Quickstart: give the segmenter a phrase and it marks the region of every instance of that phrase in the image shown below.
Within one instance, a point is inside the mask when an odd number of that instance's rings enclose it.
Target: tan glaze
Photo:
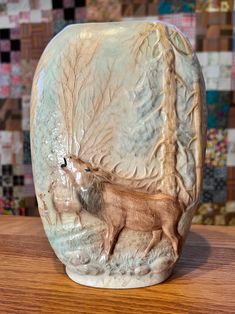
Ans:
[[[50,217],[49,212],[47,205],[45,201],[45,195],[46,197],[45,193],[41,193],[39,194],[39,198],[40,198],[42,202],[42,206],[40,207],[39,205],[38,209],[41,216],[45,218],[49,226],[53,225],[52,224]]]
[[[80,219],[81,206],[80,202],[77,200],[71,200],[69,199],[63,200],[56,195],[55,190],[57,186],[57,181],[53,181],[50,185],[48,189],[48,193],[52,194],[51,195],[53,205],[56,212],[56,225],[58,222],[63,226],[63,222],[62,217],[63,213],[75,213],[76,215],[76,219],[75,217],[74,223],[75,227],[79,222],[81,228],[82,228],[81,217]]]
[[[87,211],[96,216],[107,224],[107,230],[104,242],[104,256],[107,260],[112,253],[118,240],[121,231],[124,227],[137,231],[152,232],[152,239],[144,251],[142,256],[146,256],[155,245],[160,241],[162,233],[170,240],[175,255],[175,259],[178,259],[180,247],[179,242],[180,236],[177,230],[178,223],[182,213],[182,209],[176,198],[162,193],[153,194],[153,195],[129,189],[120,185],[111,183],[111,175],[100,169],[92,167],[92,165],[84,162],[75,156],[70,156],[65,158],[65,162],[61,167],[68,175],[76,189],[79,197],[80,202]]]

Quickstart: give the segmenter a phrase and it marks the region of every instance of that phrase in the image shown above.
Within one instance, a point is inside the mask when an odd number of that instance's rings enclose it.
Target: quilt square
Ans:
[[[79,7],[75,8],[75,21],[81,23],[86,22],[86,7]]]
[[[52,0],[52,8],[54,9],[58,9],[63,8],[63,0]]]
[[[29,131],[30,123],[30,96],[26,95],[25,94],[22,98],[22,121],[21,119],[22,125],[22,130]]]
[[[10,163],[10,165],[2,165],[2,175],[5,176],[12,175],[13,173],[13,167]]]
[[[0,29],[0,39],[10,39],[10,29]]]
[[[24,196],[26,197],[30,197],[35,196],[35,192],[33,179],[32,166],[31,164],[23,165],[24,169]]]
[[[235,106],[231,106],[230,108],[228,120],[228,128],[235,128]]]
[[[10,81],[11,65],[9,64],[1,64],[0,62],[0,98],[5,98],[10,97]]]
[[[20,199],[24,198],[24,178],[23,167],[19,165],[15,165],[9,164],[7,165],[2,165],[0,168],[1,168],[0,183],[0,187],[2,194],[1,194],[5,200],[12,201],[16,199]]]
[[[74,0],[63,0],[63,7],[66,8],[71,8],[75,6],[75,4]]]
[[[204,169],[203,178],[203,182],[202,201],[205,203],[211,202],[218,203],[224,203],[226,202],[227,194],[226,179],[227,181],[227,171],[226,167],[217,167],[205,166]]]
[[[207,141],[206,154],[205,161],[206,165],[210,166],[221,167],[226,166],[227,158],[227,130],[220,129],[216,129],[212,128],[214,129],[208,129],[207,132]]]
[[[233,129],[228,129],[228,151],[227,162],[227,166],[231,167],[235,167],[235,128]],[[235,193],[234,195],[234,200],[235,198]],[[235,177],[234,175],[234,179],[235,181]]]
[[[18,27],[20,23],[39,23],[43,21],[43,12],[47,12],[47,19],[45,19],[45,14],[44,17],[45,21],[47,22],[51,21],[51,11],[52,5],[50,0],[48,1],[34,0],[30,1],[26,0],[17,0],[15,1],[8,1],[5,9],[0,17],[0,26],[12,28],[13,27]]]
[[[14,51],[19,51],[20,49],[20,40],[18,39],[12,39],[10,43],[11,43],[11,50]]]
[[[13,187],[4,187],[3,185],[2,189],[3,193],[2,191],[4,197],[9,198],[7,199],[11,199],[13,196]]]
[[[58,20],[62,22],[66,22],[64,20],[64,13],[63,9],[55,9],[57,10],[53,10],[53,23]]]
[[[86,5],[86,0],[75,0],[75,7],[85,7]]]
[[[11,41],[8,39],[4,39],[0,41],[0,51],[3,52],[9,52],[11,48]]]
[[[235,52],[233,52],[232,55],[232,70],[231,74],[232,86],[232,90],[235,91]]]
[[[160,0],[159,3],[158,13],[161,14],[167,14],[184,12],[187,13],[192,13],[195,11],[196,1],[194,0],[187,0],[189,1],[183,0]]]
[[[18,131],[7,131],[3,130],[5,131],[0,131],[0,165],[7,165],[22,164],[23,158],[23,145],[22,132]]]
[[[214,1],[202,0],[197,0],[196,3],[196,11],[199,12],[231,12],[233,9],[233,0]]]
[[[1,55],[1,63],[10,63],[11,59],[10,58],[10,52],[2,52],[0,53]]]
[[[196,212],[192,222],[195,224],[214,225],[224,225],[226,224],[225,215],[225,204],[211,203],[202,203],[201,205]]]
[[[235,166],[228,166],[227,169],[227,177],[228,175],[227,182],[227,200],[230,201],[235,201]]]
[[[197,51],[232,51],[232,35],[233,31],[232,22],[232,17],[231,13],[218,13],[214,12],[212,13],[197,13],[196,15],[197,35],[197,45],[196,47]]]
[[[20,28],[21,40],[21,53],[22,59],[27,60],[32,60],[30,59],[38,60],[40,57],[44,49],[52,37],[52,24],[50,23],[37,23],[35,24],[21,24]]]
[[[21,104],[21,100],[19,99],[14,99],[8,98],[6,99],[0,99],[0,130],[16,131],[20,131],[21,129],[22,109]]]
[[[134,17],[143,17],[147,15],[148,15],[148,1],[142,0],[144,1],[139,0],[141,1],[135,0],[137,1],[122,1],[122,16],[125,17],[129,16]]]
[[[20,63],[12,63],[11,68],[11,97],[14,98],[20,98],[22,95],[22,82],[21,67]]]
[[[22,75],[21,79],[22,89],[22,93],[23,97],[25,95],[27,96],[31,94],[31,90],[34,73],[36,69],[37,63],[38,63],[37,60],[23,60],[22,58],[21,63],[21,71]]]
[[[232,59],[232,52],[196,52],[202,69],[207,91],[208,90],[231,91],[231,86],[232,88],[231,81],[232,81],[231,77],[232,69],[231,71]]]
[[[30,132],[28,131],[23,131],[23,163],[26,164],[31,164],[31,159],[30,142]]]
[[[109,21],[117,21],[121,20],[121,4],[119,1],[111,0],[87,0],[87,20],[90,21],[96,22]]]
[[[20,34],[19,29],[3,29],[1,30],[0,31],[0,57],[2,63],[6,63],[15,62],[16,58],[16,53],[20,54],[21,47],[20,38]]]
[[[206,94],[206,98],[208,113],[208,128],[226,128],[228,125],[228,117],[230,106],[232,102],[232,93],[230,92],[216,91],[207,91]]]
[[[82,23],[86,21],[86,10],[85,1],[64,0],[59,2],[55,1],[53,3],[53,12],[52,10],[53,18],[53,34],[56,34],[64,28],[65,26],[76,23]]]
[[[75,8],[65,8],[64,11],[64,18],[66,21],[69,20],[74,20],[75,18]]]

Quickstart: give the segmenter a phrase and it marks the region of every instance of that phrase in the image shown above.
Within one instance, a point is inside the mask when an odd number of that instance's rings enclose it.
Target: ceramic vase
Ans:
[[[71,279],[81,284],[106,288],[131,288],[147,286],[159,283],[167,279],[179,257],[200,197],[206,128],[206,115],[204,101],[204,84],[198,60],[189,43],[182,33],[173,26],[159,22],[123,22],[117,23],[84,24],[68,26],[50,41],[41,58],[34,77],[31,105],[31,148],[34,179],[39,210],[46,234],[57,256],[66,267],[66,272]]]

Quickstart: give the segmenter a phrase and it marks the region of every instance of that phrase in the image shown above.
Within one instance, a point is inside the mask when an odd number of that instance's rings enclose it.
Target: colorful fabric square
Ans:
[[[234,92],[235,90],[235,52],[233,52],[232,55],[232,66],[231,81],[232,81],[231,84],[232,85],[231,88]]]
[[[232,38],[233,32],[232,17],[232,13],[218,13],[213,12],[213,13],[196,13],[197,35],[197,48],[196,46],[197,51],[232,51]]]
[[[20,28],[21,42],[21,56],[23,60],[38,60],[40,57],[47,44],[50,40],[52,36],[52,24],[50,23],[38,23],[36,24],[21,24]]]
[[[34,74],[38,61],[36,60],[21,60],[21,64],[22,80],[22,94],[23,96],[27,96],[31,94],[31,90],[32,82]]]
[[[6,1],[2,0],[1,3],[0,27],[1,28],[7,27],[10,28],[18,27],[20,23],[31,23],[50,22],[52,18],[51,10],[52,6],[50,0],[46,1],[36,0],[32,1],[18,0],[10,1]]]
[[[198,52],[197,54],[202,70],[207,90],[211,90],[230,91],[231,89],[231,76],[232,72],[231,68],[232,64],[232,52]]]
[[[193,219],[193,223],[197,224],[216,225],[220,225],[235,226],[235,202],[227,202],[226,204],[208,203],[203,203],[196,212],[194,217]]]
[[[11,164],[7,164],[9,165],[2,165],[1,186],[2,186],[3,196],[9,199],[16,197],[20,198],[23,197],[24,177],[23,169],[21,167],[21,171],[19,171],[19,166],[14,166]]]
[[[203,184],[202,201],[205,203],[211,202],[216,203],[224,203],[226,202],[227,192],[226,186],[227,172],[227,168],[225,167],[215,167],[205,166],[204,171]]]
[[[228,120],[228,128],[235,128],[235,106],[231,106],[230,108]]]
[[[10,86],[11,84],[10,80],[11,68],[10,64],[0,64],[0,98],[5,98],[10,97],[11,90]]]
[[[167,14],[183,12],[188,13],[192,13],[195,11],[196,1],[194,0],[160,0],[159,3],[159,9],[158,7],[159,14]]]
[[[20,98],[21,96],[22,89],[20,88],[22,87],[21,80],[21,67],[19,63],[13,63],[9,64],[5,63],[1,63],[3,64],[0,64],[0,98],[8,98],[6,97],[15,98]]]
[[[24,95],[22,98],[22,117],[21,124],[22,130],[29,131],[30,121],[30,96]]]
[[[2,58],[2,55],[8,53],[8,58],[10,63],[11,61],[11,53],[14,52],[19,52],[20,50],[20,33],[18,28],[14,28],[16,29],[0,29],[0,45],[1,57],[1,61],[2,63],[6,63],[6,59]]]
[[[11,66],[11,78],[10,76],[11,82],[11,97],[13,98],[17,98],[21,97],[22,91],[22,80],[21,71],[21,67],[20,63],[12,63]]]
[[[233,51],[235,51],[235,11],[232,12],[232,16],[233,30]]]
[[[20,131],[21,129],[22,110],[21,105],[21,100],[19,99],[12,99],[9,98],[5,99],[0,99],[0,130],[16,131],[16,130]]]
[[[26,164],[31,164],[31,159],[30,142],[30,135],[29,131],[23,131],[23,163]]]
[[[18,165],[7,164],[0,166],[0,193],[1,191],[0,198],[0,214],[23,215],[25,215],[24,188],[24,172],[22,166]]]
[[[11,197],[10,199],[6,197],[0,196],[0,216],[1,214],[10,215],[19,215],[24,216],[25,214],[25,204],[24,199],[16,198]]]
[[[21,54],[20,49],[21,51],[20,34],[19,29],[9,29],[3,28],[5,29],[0,29],[0,61],[1,65],[0,72],[1,79],[0,80],[0,98],[4,98],[8,97],[15,98],[19,98],[21,95],[21,80],[20,65],[19,63]]]
[[[32,165],[30,164],[28,165],[23,165],[24,169],[24,197],[28,198],[29,197],[34,197],[35,193],[33,179],[32,169]]]
[[[235,129],[228,129],[228,151],[227,162],[227,166],[230,166],[235,167]]]
[[[87,20],[90,21],[102,22],[105,21],[117,21],[121,20],[121,4],[119,1],[113,0],[88,0],[86,1],[87,9]]]
[[[212,1],[204,0],[197,0],[196,3],[196,12],[231,12],[233,9],[233,0]]]
[[[7,131],[3,130],[5,131],[0,131],[0,165],[1,165],[22,164],[23,158],[23,147],[22,132],[18,131]]]
[[[230,107],[230,105],[232,101],[232,95],[230,92],[216,91],[207,91],[206,94],[206,98],[208,113],[208,128],[226,128],[228,124],[228,115]]]
[[[154,6],[151,6],[151,2],[153,1],[142,0],[144,1],[137,1],[139,0],[133,1],[124,0],[120,3],[122,3],[122,9],[121,7],[122,17],[143,17],[149,15],[149,10],[151,7],[151,12],[153,11],[152,15],[156,15],[157,13],[157,7],[155,3]]]
[[[53,14],[53,33],[56,34],[60,31],[66,26],[75,23],[82,23],[86,21],[86,5],[85,1],[67,0],[54,0],[53,2],[52,0]]]
[[[235,166],[228,166],[227,169],[227,200],[230,201],[235,201],[235,170]]]
[[[231,226],[235,226],[235,201],[229,201],[226,203],[225,212],[225,224]]]
[[[207,132],[207,139],[206,156],[205,161],[206,165],[210,166],[221,167],[226,166],[227,154],[227,130],[220,129],[216,129],[212,128],[214,129],[208,129]]]

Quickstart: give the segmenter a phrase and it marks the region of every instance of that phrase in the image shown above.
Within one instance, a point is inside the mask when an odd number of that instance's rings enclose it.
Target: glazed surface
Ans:
[[[66,266],[69,273],[75,273],[79,276],[90,276],[106,278],[104,285],[108,287],[114,276],[121,278],[126,276],[132,280],[127,286],[136,286],[139,279],[146,285],[159,282],[159,278],[166,278],[178,257],[200,195],[205,142],[205,123],[204,84],[197,59],[188,42],[178,30],[171,26],[156,22],[127,22],[75,25],[69,26],[52,40],[44,52],[36,71],[33,87],[31,113],[31,145],[35,185],[41,215],[48,238],[57,255]],[[118,279],[114,285],[126,286]]]

